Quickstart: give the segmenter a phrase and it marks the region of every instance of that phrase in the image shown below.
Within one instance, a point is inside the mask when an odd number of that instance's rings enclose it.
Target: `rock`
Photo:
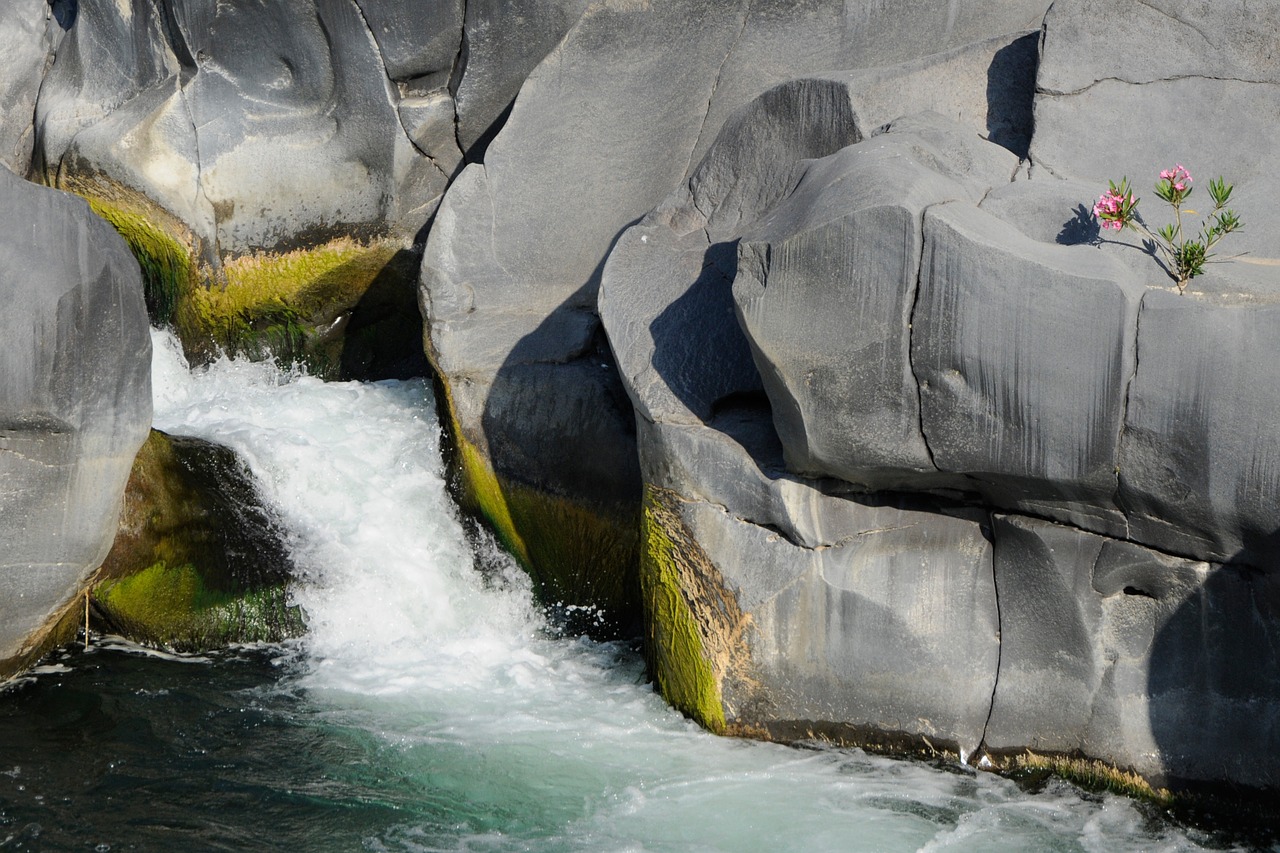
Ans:
[[[996,755],[1032,750],[1041,753],[1087,755],[1138,773],[1162,786],[1228,780],[1256,787],[1273,787],[1280,776],[1280,765],[1273,759],[1280,734],[1280,668],[1256,649],[1269,647],[1280,631],[1280,590],[1274,577],[1232,566],[1220,566],[1174,558],[1137,546],[1038,520],[998,515],[994,521],[996,586],[1000,594],[1001,669],[984,743]]]
[[[539,371],[550,382],[515,394],[522,399],[565,398],[565,405],[545,408],[567,413],[580,392],[567,388],[592,369],[577,366],[597,344],[598,321],[593,311],[604,260],[623,229],[687,181],[691,192],[729,193],[716,203],[725,222],[709,222],[717,243],[730,238],[735,207],[763,204],[751,194],[777,195],[787,189],[783,173],[753,172],[753,184],[732,188],[715,175],[718,165],[702,158],[728,114],[771,87],[800,75],[831,75],[915,54],[888,38],[889,16],[849,14],[841,4],[819,3],[814,10],[783,9],[772,4],[708,4],[689,0],[668,4],[603,3],[590,6],[557,47],[527,79],[503,129],[488,148],[483,163],[468,165],[449,189],[430,234],[423,264],[421,290],[432,361],[448,385],[467,385],[466,396],[482,400],[489,387],[521,381],[524,364],[565,364],[565,372]],[[950,48],[1010,30],[1009,20],[982,9],[958,23],[937,3],[913,6],[920,53]],[[584,433],[562,416],[540,424],[522,416],[529,430],[598,453],[601,432]],[[490,471],[504,468],[501,460],[484,456],[502,450],[483,438],[484,424],[454,412],[452,416]],[[618,504],[635,506],[638,496],[631,472],[596,486]],[[864,81],[886,113],[875,113],[880,123],[900,115],[889,111],[891,80],[880,74]],[[696,236],[676,226],[691,242],[678,248],[685,265],[703,267]],[[525,483],[550,494],[565,494],[565,483],[581,476],[572,472],[545,482]],[[633,456],[630,431],[617,430],[607,455]],[[728,317],[728,301],[710,285],[708,308]],[[1032,25],[1043,4],[1019,5]],[[771,147],[762,143],[756,153],[725,156],[760,156],[768,164]],[[950,56],[946,60],[970,70],[979,63]],[[786,134],[785,107],[771,125]],[[986,93],[990,50],[978,86]],[[727,350],[717,364],[744,363]],[[829,81],[812,85],[834,92],[841,87]],[[708,163],[702,176],[692,174],[698,162]],[[464,116],[465,97],[459,90],[459,115]],[[736,372],[720,386],[737,384]],[[926,93],[922,84],[906,91]]]
[[[976,139],[966,141],[955,126],[929,117],[893,125],[894,132],[875,137],[811,165],[791,195],[771,214],[765,226],[747,233],[739,247],[739,270],[734,286],[735,303],[770,398],[790,469],[811,476],[834,476],[870,488],[941,486],[925,435],[921,434],[920,400],[911,352],[923,238],[920,224],[932,206],[960,198],[975,204],[990,186],[1011,174],[1017,161],[1010,153]]]
[[[4,68],[0,70],[0,104],[5,105],[0,115],[0,164],[20,175],[25,175],[30,167],[34,141],[34,124],[35,104],[41,81],[62,31],[59,21],[66,21],[73,12],[66,2],[51,3],[46,0],[15,0],[0,10],[0,53],[5,56]]]
[[[457,112],[457,141],[471,161],[483,161],[488,144],[501,128],[510,109],[526,78],[569,32],[589,5],[588,0],[467,0],[460,57],[459,79],[453,89]]]
[[[153,430],[136,458],[127,486],[119,533],[101,568],[92,579],[95,630],[105,630],[139,642],[187,651],[203,651],[235,643],[276,642],[302,633],[302,614],[289,604],[287,590],[294,569],[275,520],[262,504],[251,475],[230,449],[195,438],[174,436]]]
[[[1280,10],[1273,4],[1258,4],[1240,0],[1210,6],[1191,0],[1160,0],[1118,8],[1101,0],[1055,2],[1045,21],[1045,34],[1035,107],[1036,135],[1030,150],[1035,169],[1091,179],[1097,183],[1094,199],[1106,188],[1106,180],[1129,176],[1139,194],[1148,196],[1140,208],[1155,227],[1169,220],[1150,188],[1159,171],[1180,162],[1188,166],[1200,187],[1192,206],[1206,204],[1208,178],[1221,174],[1238,187],[1232,204],[1246,224],[1246,230],[1232,235],[1222,246],[1225,253],[1249,251],[1255,260],[1275,257],[1273,234],[1280,230],[1274,199],[1280,187],[1274,164],[1280,151],[1273,129],[1280,118],[1280,76],[1270,35],[1280,23]],[[1258,272],[1233,263],[1212,269],[1212,276]],[[1275,283],[1274,269],[1266,274]]]
[[[28,183],[0,169],[0,295],[8,307],[0,323],[0,469],[0,542],[0,673],[11,674],[40,653],[52,630],[106,555],[114,537],[125,484],[135,454],[146,437],[151,418],[149,334],[138,268],[123,242],[108,225],[92,215],[83,201]]]
[[[937,469],[966,475],[988,504],[1056,518],[1115,536],[1126,536],[1126,524],[1115,504],[1117,455],[1129,381],[1135,370],[1138,308],[1144,289],[1124,266],[1086,247],[1056,246],[1022,238],[1001,221],[967,204],[948,204],[929,209],[924,221],[925,247],[919,304],[912,322],[912,361],[920,383],[921,425]]]
[[[1121,501],[1130,518],[1130,535],[1139,541],[1159,543],[1173,552],[1221,562],[1231,559],[1269,570],[1280,560],[1280,530],[1276,509],[1280,504],[1280,484],[1272,473],[1280,463],[1280,446],[1274,433],[1274,414],[1280,404],[1280,384],[1258,380],[1257,368],[1274,362],[1277,344],[1270,331],[1280,311],[1279,304],[1219,304],[1154,290],[1146,295],[1138,318],[1140,359],[1129,391],[1124,433],[1121,437],[1118,462]]]
[[[343,356],[348,329],[369,326],[365,302],[386,303],[369,289],[395,277],[402,294],[395,302],[413,317],[413,286],[421,246],[414,243],[461,156],[454,138],[452,109],[422,109],[422,96],[405,106],[387,74],[416,72],[445,61],[446,47],[390,33],[403,10],[393,4],[366,2],[389,51],[385,59],[354,0],[279,4],[122,3],[88,0],[81,7],[44,85],[37,113],[41,141],[36,163],[44,180],[82,195],[129,240],[147,272],[148,303],[156,323],[173,323],[189,355],[196,361],[220,350],[305,359],[316,372],[335,377],[349,363],[370,361],[369,355]],[[404,364],[419,346],[420,329],[403,334],[397,318],[377,329],[381,350],[371,361]],[[443,40],[456,54],[457,34]]]
[[[990,570],[990,550],[976,521],[837,499],[860,533],[824,552],[800,548],[760,526],[737,518],[708,503],[683,503],[671,493],[650,488],[646,504],[646,548],[642,574],[659,686],[672,702],[714,730],[791,740],[820,734],[847,742],[970,753],[978,747],[989,707],[999,650],[997,614]]]

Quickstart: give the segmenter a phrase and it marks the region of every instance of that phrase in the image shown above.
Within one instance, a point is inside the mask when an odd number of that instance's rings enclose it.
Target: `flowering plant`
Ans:
[[[1204,265],[1213,257],[1209,250],[1226,234],[1243,229],[1243,225],[1236,214],[1226,206],[1234,188],[1220,177],[1209,182],[1209,193],[1214,205],[1195,237],[1188,237],[1183,233],[1182,213],[1195,214],[1194,210],[1184,209],[1183,204],[1191,196],[1193,179],[1188,170],[1179,163],[1169,169],[1162,170],[1155,185],[1156,194],[1174,208],[1174,221],[1155,232],[1149,230],[1137,212],[1138,199],[1133,194],[1126,177],[1118,183],[1109,180],[1109,188],[1092,208],[1103,230],[1120,230],[1127,227],[1144,234],[1149,238],[1154,250],[1159,249],[1166,259],[1165,267],[1182,291],[1190,279],[1203,273]]]

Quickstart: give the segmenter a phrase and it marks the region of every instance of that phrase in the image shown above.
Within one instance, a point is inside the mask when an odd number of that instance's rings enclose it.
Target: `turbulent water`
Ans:
[[[285,529],[304,578],[295,595],[310,623],[304,640],[285,646],[182,659],[107,640],[87,651],[63,650],[25,682],[0,693],[0,849],[575,851],[1061,851],[1196,850],[1209,843],[1117,797],[1087,795],[1053,780],[1032,793],[994,775],[867,756],[857,751],[792,748],[713,737],[675,714],[644,683],[638,657],[626,647],[552,636],[519,573],[495,554],[474,554],[444,488],[436,417],[424,383],[325,383],[266,365],[226,360],[191,374],[168,336],[155,333],[156,426],[167,431],[201,436],[233,446],[250,465]]]

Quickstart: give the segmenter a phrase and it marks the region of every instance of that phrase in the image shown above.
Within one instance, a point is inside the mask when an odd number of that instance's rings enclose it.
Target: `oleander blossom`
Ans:
[[[1127,211],[1135,204],[1134,197],[1114,187],[1106,192],[1095,204],[1093,208],[1093,214],[1100,222],[1101,228],[1106,229],[1121,230],[1125,224]]]
[[[1179,192],[1184,192],[1192,183],[1193,179],[1188,170],[1179,163],[1172,168],[1161,171],[1159,175],[1160,179],[1164,180],[1169,182],[1173,189]]]
[[[1171,206],[1174,221],[1154,231],[1149,228],[1137,212],[1138,199],[1133,196],[1127,177],[1118,182],[1108,180],[1109,188],[1093,206],[1093,213],[1103,230],[1120,230],[1130,228],[1145,236],[1144,247],[1158,260],[1182,293],[1190,280],[1204,273],[1205,265],[1214,260],[1213,248],[1225,235],[1243,229],[1243,223],[1235,212],[1227,206],[1234,188],[1221,177],[1209,181],[1207,191],[1214,205],[1195,234],[1184,230],[1183,215],[1196,213],[1182,206],[1193,193],[1191,173],[1180,163],[1175,163],[1173,167],[1160,171],[1154,188],[1158,197]]]

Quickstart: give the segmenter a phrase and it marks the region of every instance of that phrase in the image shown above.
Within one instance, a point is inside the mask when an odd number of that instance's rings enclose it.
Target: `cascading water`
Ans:
[[[264,364],[226,360],[191,374],[169,335],[155,333],[156,426],[229,444],[247,461],[280,518],[303,578],[294,595],[309,619],[307,637],[282,649],[241,650],[201,664],[100,650],[59,661],[0,701],[0,749],[25,737],[26,748],[0,754],[0,849],[42,849],[99,844],[98,849],[185,849],[598,851],[1193,850],[1201,843],[1121,798],[1088,796],[1053,780],[1033,795],[994,775],[871,757],[855,751],[793,748],[712,737],[670,710],[644,682],[638,657],[623,647],[551,636],[521,574],[494,554],[481,572],[446,493],[430,391],[422,382],[325,383]],[[84,735],[37,721],[60,714],[68,692]]]

